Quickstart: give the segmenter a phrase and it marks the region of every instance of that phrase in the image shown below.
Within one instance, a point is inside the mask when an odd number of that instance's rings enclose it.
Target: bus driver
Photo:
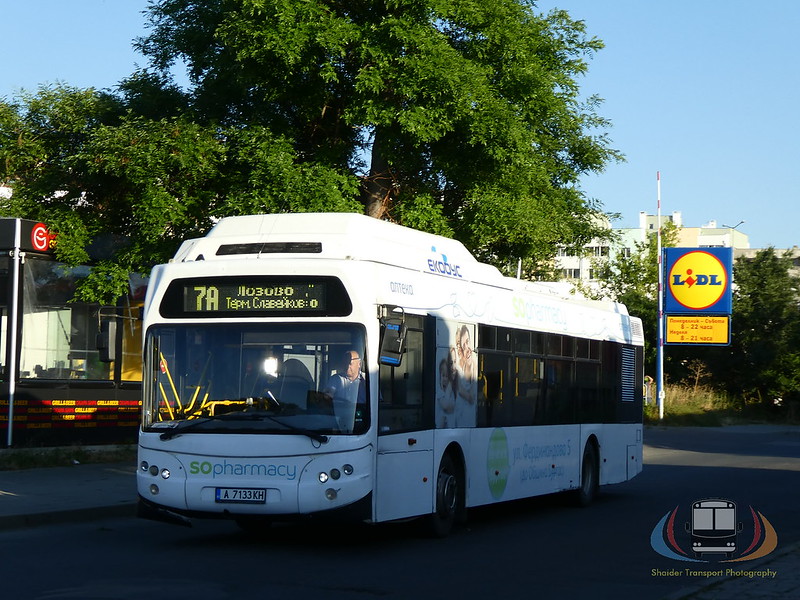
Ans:
[[[366,383],[361,367],[361,359],[358,352],[354,350],[346,351],[342,361],[342,366],[329,380],[323,392],[331,396],[333,400],[333,409],[341,432],[349,433],[353,431],[355,421],[357,416],[363,416],[366,405]]]

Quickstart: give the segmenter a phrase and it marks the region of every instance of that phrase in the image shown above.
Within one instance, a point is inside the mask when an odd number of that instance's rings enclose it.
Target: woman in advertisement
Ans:
[[[439,348],[438,365],[437,415],[436,422],[437,427],[474,427],[476,423],[477,373],[477,357],[473,350],[474,326],[460,323],[453,329],[450,323],[441,323],[442,328],[446,330],[446,339],[453,340],[454,344],[446,348]]]

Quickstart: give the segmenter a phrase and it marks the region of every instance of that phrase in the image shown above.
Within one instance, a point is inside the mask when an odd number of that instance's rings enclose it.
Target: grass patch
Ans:
[[[676,385],[665,385],[664,419],[659,419],[659,410],[657,404],[652,403],[644,407],[644,423],[649,424],[681,426],[718,427],[729,425],[763,423],[779,423],[786,424],[794,422],[793,413],[782,408],[769,409],[760,404],[748,404],[738,398],[734,398],[704,386],[697,387]]]
[[[81,464],[116,463],[129,462],[135,465],[137,449],[136,445],[115,445],[113,446],[73,446],[63,447],[6,449],[0,450],[0,470],[14,470],[51,467],[70,466]]]

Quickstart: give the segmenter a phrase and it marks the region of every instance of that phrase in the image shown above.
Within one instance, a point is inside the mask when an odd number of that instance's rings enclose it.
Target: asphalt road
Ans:
[[[687,546],[683,523],[693,501],[711,497],[735,500],[745,526],[741,542],[749,543],[754,526],[750,521],[751,508],[765,517],[777,533],[779,548],[800,541],[800,514],[795,497],[800,485],[800,430],[734,429],[647,429],[644,473],[628,483],[607,487],[593,505],[584,509],[568,506],[561,495],[471,510],[469,523],[443,541],[422,537],[413,523],[372,526],[331,526],[312,523],[275,527],[264,537],[247,536],[229,522],[201,521],[192,529],[127,518],[0,533],[0,574],[3,597],[19,599],[122,599],[219,600],[251,598],[283,599],[440,598],[566,599],[675,598],[706,583],[704,576],[686,574],[687,564],[656,552],[652,537],[663,517],[678,509],[677,544]],[[720,567],[714,560],[690,565],[700,573]]]

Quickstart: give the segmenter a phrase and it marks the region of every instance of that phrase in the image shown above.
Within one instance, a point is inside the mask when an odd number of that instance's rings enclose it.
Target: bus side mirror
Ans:
[[[99,355],[99,361],[109,363],[116,360],[116,332],[117,326],[116,319],[102,319],[100,325],[100,332],[97,334],[96,343]]]
[[[404,351],[406,332],[406,327],[402,319],[383,319],[382,323],[381,340],[379,358],[379,364],[396,367],[400,365],[402,361],[402,355]]]

